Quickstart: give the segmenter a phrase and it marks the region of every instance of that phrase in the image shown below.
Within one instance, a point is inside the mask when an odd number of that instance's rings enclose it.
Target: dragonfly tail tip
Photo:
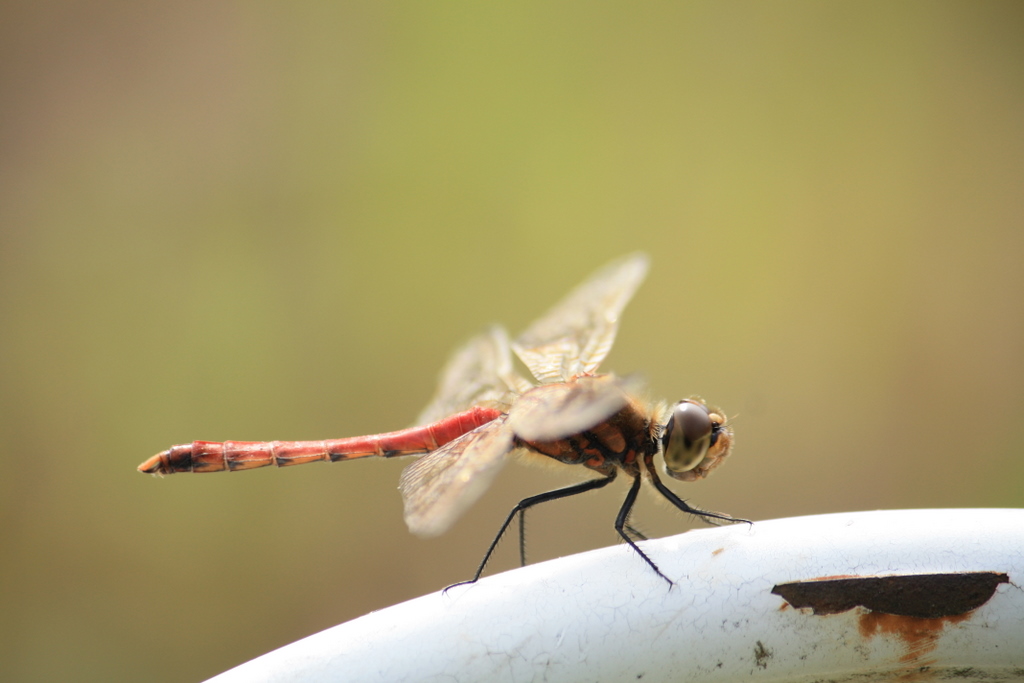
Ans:
[[[160,475],[172,473],[174,471],[166,467],[168,451],[163,451],[148,459],[138,466],[137,470],[142,473],[149,474]]]

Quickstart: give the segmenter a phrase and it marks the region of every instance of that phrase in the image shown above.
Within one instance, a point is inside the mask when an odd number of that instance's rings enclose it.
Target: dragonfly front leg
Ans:
[[[704,510],[691,506],[681,499],[670,489],[661,482],[652,468],[650,471],[652,482],[658,491],[677,508],[686,513],[692,514],[698,517],[704,522],[710,525],[719,526],[723,523],[743,523],[752,524],[751,520],[736,518],[726,514],[713,512]]]

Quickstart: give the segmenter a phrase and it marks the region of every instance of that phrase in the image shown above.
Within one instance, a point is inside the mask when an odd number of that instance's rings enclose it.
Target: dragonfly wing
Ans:
[[[503,328],[495,326],[486,332],[473,338],[455,352],[442,372],[438,389],[434,397],[418,418],[416,424],[428,424],[483,403],[507,404],[513,395],[529,388],[530,384],[513,370],[507,334]]]
[[[436,536],[446,531],[459,516],[484,493],[504,463],[504,456],[513,449],[513,432],[506,424],[506,417],[499,417],[415,461],[402,471],[399,487],[405,504],[405,520],[412,533],[425,537]]]
[[[520,396],[512,406],[508,416],[508,424],[517,436],[528,441],[551,441],[574,435],[591,428],[611,416],[625,406],[638,381],[630,378],[620,378],[607,375],[598,377],[581,377],[577,381],[539,386]]]
[[[645,254],[637,253],[616,261],[603,268],[574,290],[546,314],[536,321],[512,343],[513,350],[541,383],[564,381],[575,375],[593,373],[611,349],[617,330],[619,317],[646,275],[650,261]]]

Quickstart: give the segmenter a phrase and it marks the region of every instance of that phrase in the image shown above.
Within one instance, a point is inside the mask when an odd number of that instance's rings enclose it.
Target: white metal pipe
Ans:
[[[1024,509],[942,509],[843,513],[766,521],[701,530],[643,543],[642,548],[675,584],[672,589],[624,544],[550,561],[480,579],[479,583],[429,595],[370,614],[283,647],[211,679],[217,683],[317,681],[690,681],[935,680],[955,674],[958,680],[1023,680],[1024,668]],[[794,582],[819,609],[793,607],[773,589]],[[923,597],[934,611],[929,617],[899,614],[902,603],[920,606]],[[838,593],[860,606],[825,615]],[[885,595],[874,578],[904,576]],[[950,575],[940,590],[923,576]],[[828,578],[846,577],[854,581],[827,583]],[[973,590],[975,603],[961,600]]]

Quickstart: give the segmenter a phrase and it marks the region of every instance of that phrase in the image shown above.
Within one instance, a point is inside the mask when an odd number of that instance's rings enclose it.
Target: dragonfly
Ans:
[[[404,502],[404,518],[411,532],[424,538],[442,534],[484,493],[511,455],[585,467],[599,476],[523,499],[510,511],[472,578],[449,587],[478,581],[503,536],[518,516],[520,562],[525,566],[525,512],[536,505],[606,487],[621,473],[633,479],[613,525],[618,535],[671,587],[673,583],[636,543],[647,538],[628,522],[644,479],[677,509],[713,524],[750,521],[690,506],[661,481],[655,459],[669,478],[689,483],[704,479],[728,458],[735,438],[724,413],[695,396],[674,403],[645,401],[637,378],[598,373],[596,369],[612,348],[622,312],[648,273],[649,258],[637,252],[602,267],[513,340],[501,326],[493,326],[457,349],[441,374],[437,392],[412,428],[379,434],[321,441],[223,442],[196,441],[172,447],[151,457],[138,467],[141,472],[160,475],[182,472],[238,471],[273,465],[280,467],[320,461],[334,462],[369,457],[421,456],[402,471],[399,488]],[[514,368],[513,353],[537,380],[529,381]]]

